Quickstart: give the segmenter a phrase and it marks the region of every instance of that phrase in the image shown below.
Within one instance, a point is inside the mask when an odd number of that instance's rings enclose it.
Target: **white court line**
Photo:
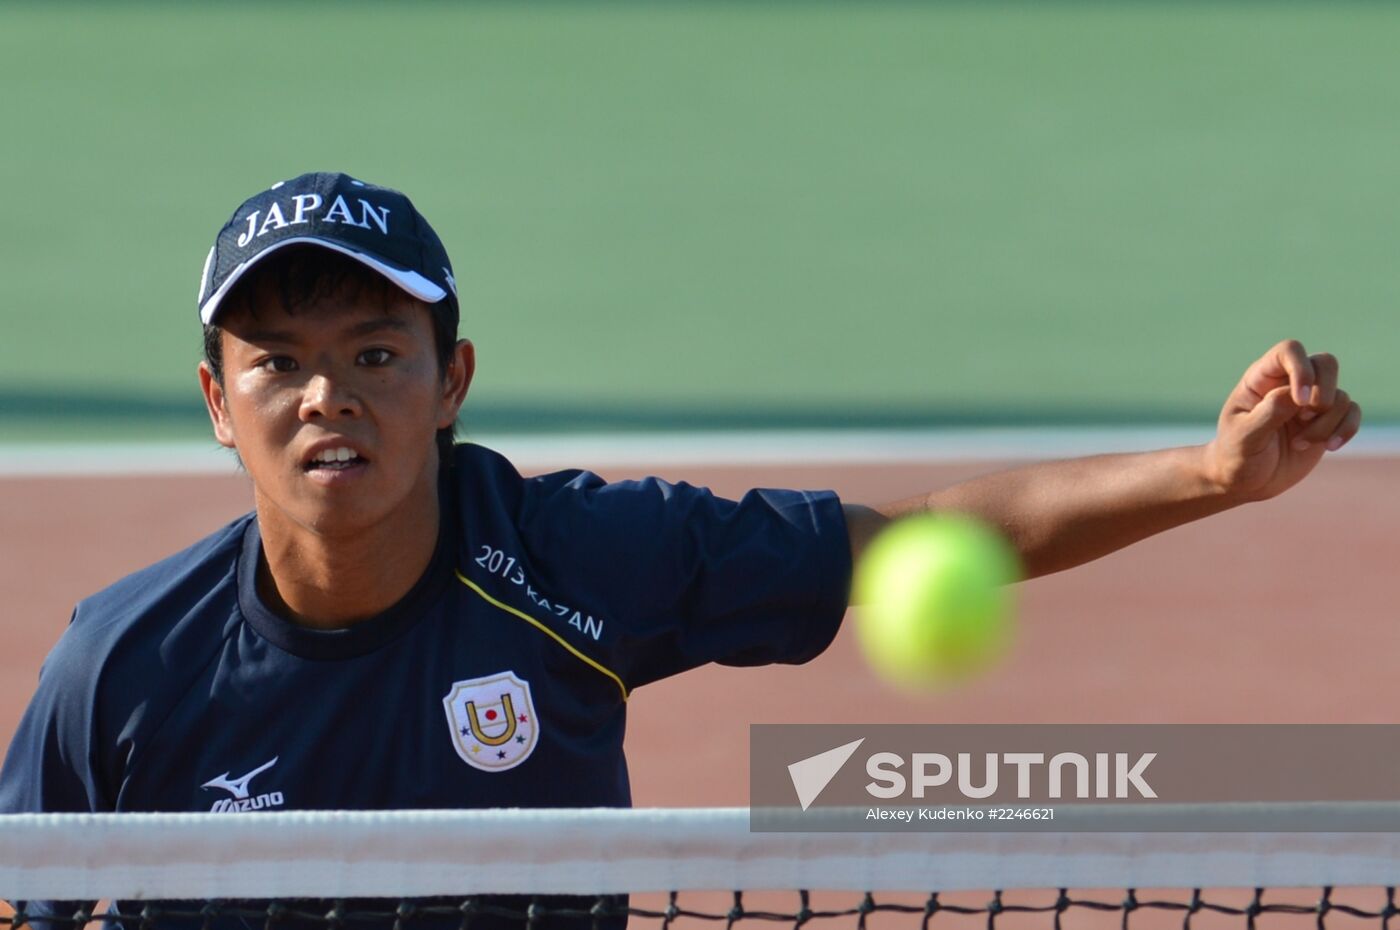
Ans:
[[[1011,428],[927,430],[817,430],[551,435],[506,434],[473,436],[472,440],[502,452],[524,471],[558,467],[623,468],[636,466],[950,463],[981,461],[1050,459],[1111,452],[1148,450],[1204,442],[1212,436],[1209,427]],[[231,475],[238,473],[232,455],[210,441],[189,442],[0,444],[0,478],[76,476]],[[1400,455],[1400,425],[1369,426],[1339,454],[1344,457]]]

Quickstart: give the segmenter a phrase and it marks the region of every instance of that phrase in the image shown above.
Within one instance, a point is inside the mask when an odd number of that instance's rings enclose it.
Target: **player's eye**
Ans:
[[[289,373],[295,371],[298,367],[296,361],[290,357],[286,356],[269,356],[258,363],[259,366],[275,373]]]
[[[357,361],[361,364],[371,367],[379,367],[388,364],[393,357],[393,353],[390,350],[382,348],[372,348],[364,351],[359,354]]]

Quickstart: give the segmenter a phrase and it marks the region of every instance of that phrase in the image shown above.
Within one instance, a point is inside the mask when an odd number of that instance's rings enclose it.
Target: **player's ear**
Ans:
[[[438,421],[438,429],[446,429],[454,424],[467,393],[475,371],[475,355],[474,346],[470,340],[462,339],[455,344],[451,359],[444,374]]]
[[[235,448],[233,426],[226,407],[226,396],[222,386],[215,377],[212,370],[207,362],[200,362],[198,370],[198,375],[203,395],[217,441],[226,448]]]

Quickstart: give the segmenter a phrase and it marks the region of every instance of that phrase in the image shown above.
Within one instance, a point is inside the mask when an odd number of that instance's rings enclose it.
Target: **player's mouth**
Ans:
[[[313,453],[303,464],[303,469],[307,475],[323,482],[335,482],[346,479],[363,471],[369,464],[368,458],[350,446],[342,445],[334,445],[322,448]]]

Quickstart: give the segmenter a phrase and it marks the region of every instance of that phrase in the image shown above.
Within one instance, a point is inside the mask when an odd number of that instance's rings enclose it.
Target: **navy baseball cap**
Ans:
[[[205,325],[214,322],[224,299],[249,268],[281,248],[296,244],[312,244],[340,252],[379,272],[403,290],[457,320],[459,313],[455,281],[447,254],[437,234],[402,192],[361,182],[345,174],[317,172],[278,183],[246,200],[220,231],[204,265],[198,298],[199,315]]]

